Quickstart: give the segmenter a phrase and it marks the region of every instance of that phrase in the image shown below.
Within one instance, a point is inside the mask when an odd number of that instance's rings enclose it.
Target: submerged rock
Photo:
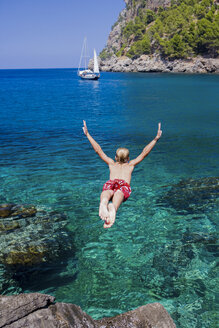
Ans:
[[[12,210],[11,210],[13,206],[12,204],[4,204],[0,205],[0,217],[4,218],[9,216],[12,212]]]
[[[155,289],[157,293],[161,296],[165,298],[175,297],[179,297],[182,292],[183,285],[178,284],[179,277],[181,277],[183,272],[188,268],[192,260],[195,256],[193,245],[189,244],[188,245],[178,244],[173,243],[172,245],[164,246],[157,250],[157,254],[154,254],[152,265],[154,272],[154,277],[149,278],[146,276],[142,276],[142,279],[145,280],[145,284],[151,289]]]
[[[42,209],[32,206],[9,204],[4,204],[0,206],[1,213],[0,218],[0,276],[0,293],[16,293],[17,291],[21,292],[16,276],[16,272],[23,272],[24,273],[32,268],[45,263],[52,263],[68,252],[73,249],[72,241],[69,232],[64,228],[68,222],[65,215],[55,212],[48,212]]]
[[[187,231],[183,234],[183,237],[182,242],[188,245],[189,244],[199,244],[204,246],[208,252],[215,254],[215,256],[218,256],[219,252],[218,238],[218,234],[216,232],[212,233],[194,232],[189,232],[189,230],[185,230]]]
[[[36,207],[32,206],[28,206],[11,204],[1,204],[0,207],[0,217],[3,218],[19,216],[20,217],[31,217],[35,215],[37,211]]]
[[[22,294],[14,296],[0,296],[0,327],[11,328],[26,328],[24,327],[39,328],[43,327],[52,328],[56,327],[59,328],[122,328],[174,328],[176,327],[171,317],[161,304],[157,303],[149,304],[143,306],[136,309],[112,318],[106,318],[99,320],[93,320],[90,316],[83,312],[79,306],[73,304],[59,303],[54,303],[54,296],[36,293],[31,294]]]
[[[2,213],[0,220],[0,231],[2,232],[0,238],[1,247],[0,252],[0,263],[11,266],[16,265],[32,265],[51,261],[60,255],[64,250],[71,249],[71,243],[68,237],[68,233],[64,228],[67,223],[66,216],[62,214],[53,212],[47,212],[34,206],[14,205],[1,205]]]
[[[175,185],[173,185],[169,191],[163,196],[159,200],[159,204],[169,205],[175,209],[180,212],[195,213],[202,213],[217,205],[217,202],[219,198],[219,177],[206,177],[208,178],[194,179],[186,179],[181,181]]]

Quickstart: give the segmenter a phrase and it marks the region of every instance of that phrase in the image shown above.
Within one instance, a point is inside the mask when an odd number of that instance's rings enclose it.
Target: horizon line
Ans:
[[[31,70],[36,69],[36,70],[39,69],[79,69],[76,67],[50,67],[46,68],[45,67],[43,68],[39,68],[41,67],[37,68],[32,67],[34,68],[0,68],[0,70],[24,70],[33,69]]]

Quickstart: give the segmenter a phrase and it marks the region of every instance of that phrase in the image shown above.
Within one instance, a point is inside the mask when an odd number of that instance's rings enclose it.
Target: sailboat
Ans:
[[[78,70],[78,76],[82,78],[80,79],[91,80],[98,80],[100,76],[98,63],[97,56],[95,49],[94,50],[94,60],[93,58],[94,65],[93,70],[88,69],[87,66],[87,59],[89,58],[87,55],[87,42],[86,38],[85,38],[83,43],[81,55]],[[82,61],[84,58],[84,67],[82,70],[81,67]]]

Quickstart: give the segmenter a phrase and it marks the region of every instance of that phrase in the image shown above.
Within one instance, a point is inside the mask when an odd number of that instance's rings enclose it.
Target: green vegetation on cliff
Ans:
[[[214,0],[171,0],[171,5],[165,8],[160,7],[155,11],[147,9],[147,0],[136,0],[132,5],[133,14],[132,19],[126,21],[121,30],[120,40],[121,48],[116,51],[105,48],[101,55],[103,59],[115,53],[119,56],[125,55],[131,58],[136,58],[143,54],[158,53],[169,59],[180,58],[186,58],[199,55],[208,55],[212,57],[218,56],[219,52],[219,7]],[[138,2],[138,6],[136,11],[136,2]],[[130,3],[128,8],[130,11]]]

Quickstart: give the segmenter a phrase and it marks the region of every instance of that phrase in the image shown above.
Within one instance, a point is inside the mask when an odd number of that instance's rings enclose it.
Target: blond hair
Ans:
[[[120,163],[124,163],[128,162],[129,156],[129,150],[126,148],[118,148],[116,152],[116,161]]]

